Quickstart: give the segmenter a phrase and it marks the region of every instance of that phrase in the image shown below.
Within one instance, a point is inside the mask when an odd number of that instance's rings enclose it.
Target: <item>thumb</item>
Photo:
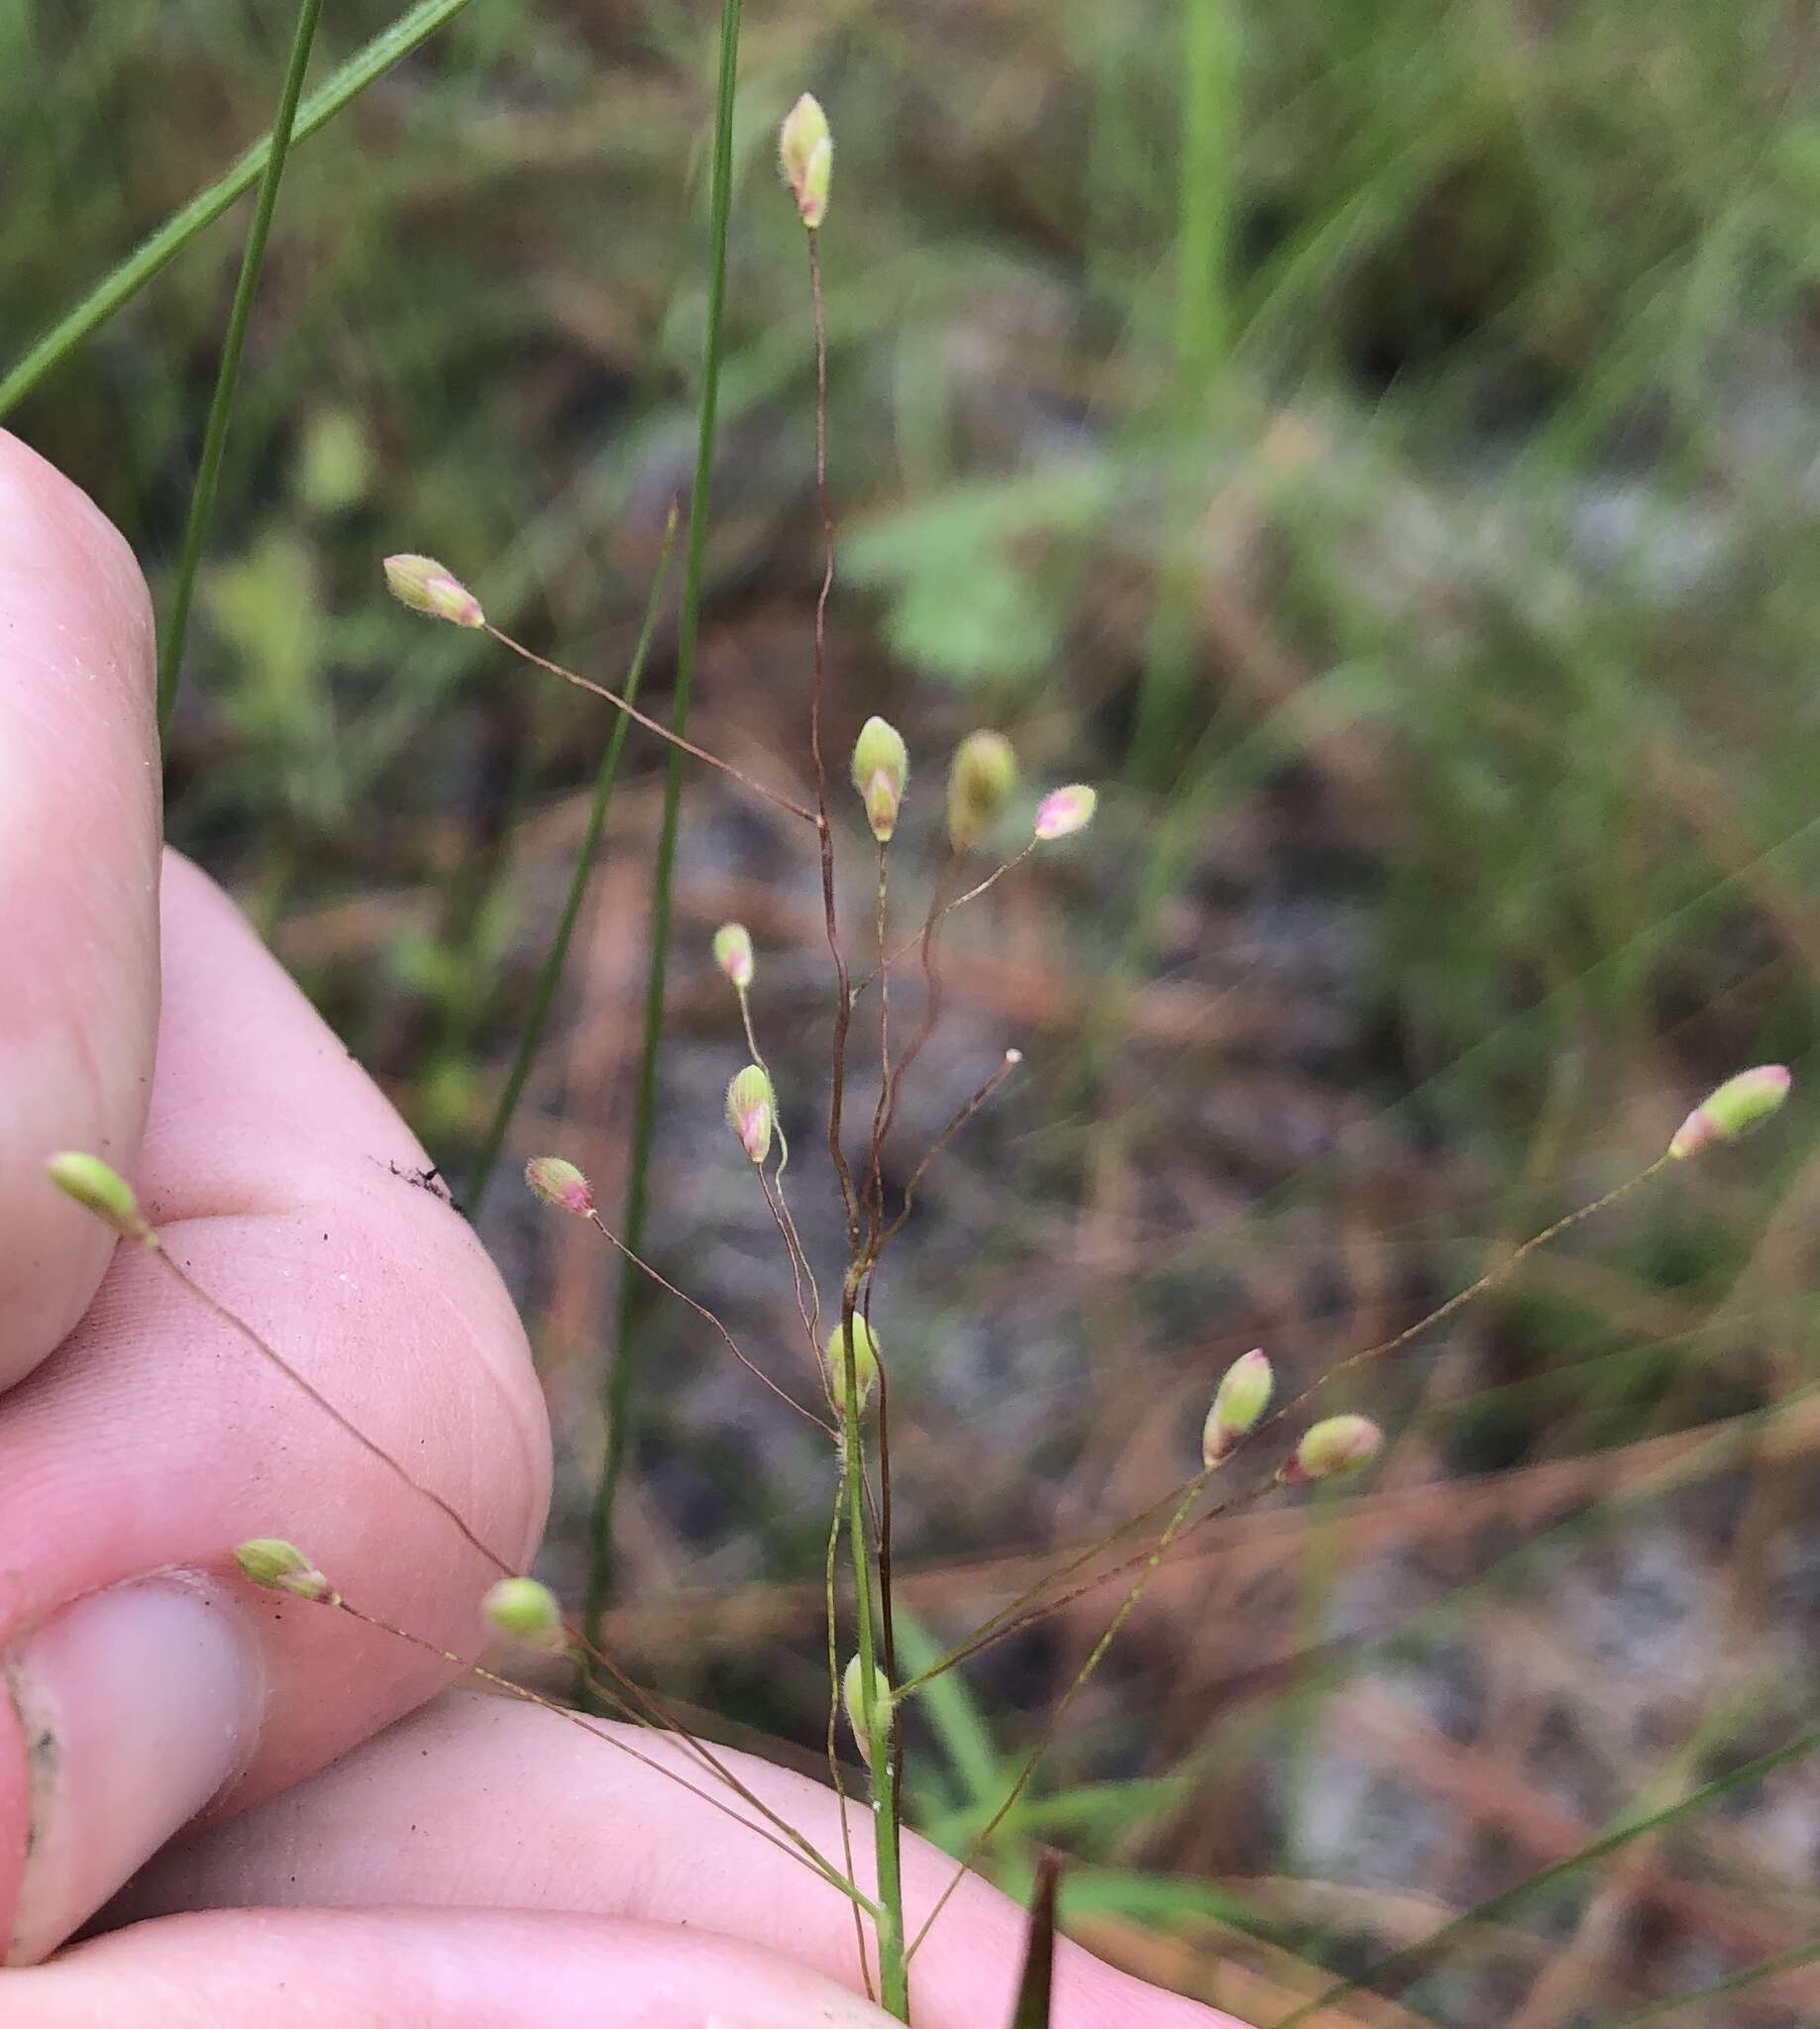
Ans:
[[[790,1958],[851,1990],[861,1984],[852,1902],[760,1835],[767,1827],[745,1813],[754,1799],[827,1856],[843,1855],[840,1803],[824,1785],[730,1750],[717,1759],[740,1778],[743,1799],[717,1798],[678,1782],[703,1773],[673,1736],[600,1724],[570,1725],[515,1699],[452,1692],[287,1794],[163,1852],[108,1911],[114,1921],[207,1907],[512,1904],[708,1930]],[[967,1876],[914,1956],[910,1982],[919,2029],[1000,2029],[1011,2020],[1027,1925],[1022,1911],[983,1879]],[[1062,1939],[1056,1948],[1054,2029],[1241,2029],[1233,2017],[1144,1985]],[[907,1929],[915,1936],[954,1877],[953,1860],[911,1836],[903,1846]],[[749,2016],[730,2009],[723,2029],[745,2029]],[[866,1852],[855,1855],[864,1887]]]

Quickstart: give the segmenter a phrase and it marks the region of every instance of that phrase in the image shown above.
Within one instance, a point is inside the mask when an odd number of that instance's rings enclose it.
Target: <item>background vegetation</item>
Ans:
[[[910,1107],[912,1151],[1012,1042],[1029,1069],[932,1184],[887,1289],[908,1592],[934,1643],[959,1637],[1034,1566],[1183,1477],[1212,1381],[1253,1341],[1299,1384],[1483,1270],[1507,1244],[1650,1159],[1706,1085],[1762,1057],[1794,1064],[1797,1097],[1770,1136],[1628,1205],[1352,1392],[1394,1438],[1366,1491],[1207,1531],[1163,1575],[989,1862],[1016,1888],[1045,1840],[1077,1856],[1063,1910],[1099,1949],[1260,2020],[1811,1726],[1820,1620],[1812,1282],[1819,853],[1820,395],[1816,390],[1820,23],[1800,0],[1276,0],[752,1],[743,54],[723,425],[695,726],[708,745],[800,786],[817,546],[802,235],[771,171],[776,119],[806,84],[827,104],[840,151],[825,256],[842,579],[832,614],[836,753],[869,710],[891,714],[922,762],[910,842],[934,837],[946,750],[975,723],[1010,731],[1032,777],[1103,784],[1101,826],[956,926],[948,1019]],[[601,707],[383,599],[376,559],[400,547],[442,555],[519,637],[608,679],[623,669],[694,439],[712,10],[670,0],[478,0],[291,160],[251,337],[170,747],[170,835],[230,884],[461,1187],[536,982],[607,729]],[[1820,1771],[1801,1759],[1462,1929],[1315,2020],[1584,2029],[1671,1999],[1687,2025],[1811,2023],[1820,1920]],[[265,0],[0,4],[0,368],[268,124],[294,13]],[[621,1535],[618,1650],[724,1729],[813,1762],[826,1462],[676,1311],[655,1307]],[[796,835],[696,777],[687,802],[653,1232],[658,1264],[758,1341],[785,1342],[790,1283],[718,1111],[742,1048],[704,943],[734,913],[760,943],[758,1016],[792,1124],[817,1110],[827,997],[814,875]],[[97,495],[167,595],[240,249],[234,220],[203,237],[7,418]],[[630,1115],[661,757],[634,741],[560,1014],[514,1138],[574,1155],[614,1203]],[[614,1304],[601,1253],[498,1189],[482,1220],[532,1320],[564,1449],[548,1575],[574,1596]],[[1092,1600],[992,1653],[925,1702],[916,1821],[960,1851],[1109,1609]],[[383,0],[327,9],[316,76],[389,20]],[[676,643],[672,590],[646,681],[660,697]],[[805,1154],[799,1205],[827,1203]]]

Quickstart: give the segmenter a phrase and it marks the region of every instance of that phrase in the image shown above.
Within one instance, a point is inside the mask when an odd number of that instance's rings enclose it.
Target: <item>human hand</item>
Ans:
[[[294,1535],[361,1606],[462,1654],[481,1645],[480,1594],[495,1572],[448,1522],[137,1248],[123,1247],[47,1186],[45,1159],[62,1146],[93,1150],[133,1179],[172,1257],[520,1569],[541,1528],[550,1471],[544,1409],[516,1317],[484,1253],[449,1205],[401,1177],[425,1158],[391,1110],[206,878],[161,848],[151,619],[138,568],[92,504],[17,441],[0,432],[0,946],[9,956],[0,1014],[0,2019],[12,2029],[349,2029],[368,2024],[765,2029],[883,2021],[859,1996],[852,1913],[836,1890],[662,1774],[544,1712],[442,1687],[449,1665],[342,1615],[254,1592],[234,1575],[233,1547],[250,1536]],[[914,1962],[916,2020],[939,2029],[991,2029],[1009,2019],[1022,1922],[995,1890],[968,1882]],[[1226,2020],[1062,1949],[1057,2029],[1218,2029]],[[812,1783],[739,1757],[740,1777],[823,1850],[838,1850],[833,1798]],[[941,1857],[919,1847],[906,1854],[912,1924],[946,1880]],[[106,1936],[56,1950],[109,1901]],[[677,1749],[642,1733],[638,1751],[680,1766]]]

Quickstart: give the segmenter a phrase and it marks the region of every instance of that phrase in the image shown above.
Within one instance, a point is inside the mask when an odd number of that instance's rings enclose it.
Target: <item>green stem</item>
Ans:
[[[899,1852],[898,1797],[893,1754],[891,1705],[877,1696],[878,1657],[864,1509],[862,1429],[853,1318],[853,1292],[850,1285],[843,1308],[843,1464],[854,1580],[860,1690],[860,1720],[869,1748],[879,1910],[875,1922],[879,1956],[880,2004],[900,2021],[909,2022],[908,1973]]]
[[[612,799],[621,753],[632,721],[623,713],[617,715],[596,779],[592,803],[577,856],[559,924],[539,976],[532,1007],[466,1192],[466,1207],[471,1217],[478,1215],[493,1175],[515,1111],[543,1036],[583,906]],[[672,510],[641,627],[622,693],[629,703],[637,698],[673,553],[678,515]]]
[[[175,588],[161,650],[158,681],[158,721],[161,737],[166,732],[175,696],[197,571],[211,518],[245,340],[263,267],[282,173],[293,135],[304,76],[321,12],[322,0],[301,0],[277,111],[267,148],[264,171],[229,318],[178,564]]]
[[[1175,394],[1171,427],[1186,444],[1195,444],[1206,421],[1211,390],[1230,354],[1232,332],[1231,246],[1234,213],[1238,33],[1233,0],[1180,0],[1182,92],[1175,238],[1174,369]],[[1197,452],[1190,465],[1195,478],[1172,485],[1173,506],[1161,556],[1132,747],[1136,776],[1154,786],[1166,781],[1192,685],[1199,636],[1198,568],[1189,540],[1200,504],[1197,493],[1203,462]]]
[[[841,1455],[842,1468],[831,1518],[825,1557],[825,1604],[829,1697],[826,1749],[830,1781],[838,1801],[842,1862],[850,1881],[856,1880],[848,1796],[840,1767],[838,1734],[842,1703],[842,1666],[839,1658],[837,1591],[837,1562],[847,1479],[844,1449]],[[856,1945],[868,2001],[876,1998],[867,1968],[864,1916],[856,1899],[853,1904]]]
[[[1182,102],[1176,240],[1175,360],[1184,406],[1192,411],[1205,401],[1209,381],[1225,358],[1231,342],[1230,254],[1235,181],[1237,26],[1231,0],[1182,0]]]
[[[233,206],[266,172],[274,138],[268,134],[217,180],[186,203],[51,328],[0,382],[0,418],[4,418],[74,349],[108,321],[194,239]],[[471,0],[420,0],[344,63],[300,108],[290,135],[293,146],[311,137],[371,85],[466,8]]]
[[[709,268],[696,468],[679,633],[672,729],[681,738],[687,731],[701,600],[723,333],[726,257],[732,181],[733,130],[741,0],[723,0],[710,192]],[[668,766],[662,825],[655,867],[644,1033],[623,1233],[628,1247],[641,1251],[646,1217],[672,909],[672,892],[684,756],[673,747]],[[590,1557],[585,1624],[589,1640],[596,1640],[612,1584],[614,1509],[626,1459],[636,1374],[636,1284],[629,1275],[621,1285],[614,1355],[606,1388],[606,1446],[591,1517]]]
[[[909,1950],[912,1958],[929,1934],[946,1905],[986,1850],[994,1834],[1022,1795],[1072,1706],[1109,1652],[1191,1514],[1211,1474],[1203,1472],[1183,1496],[1114,1617],[1062,1696],[1006,1795],[974,1838],[967,1853],[942,1891]]]
[[[1699,1988],[1664,1997],[1595,2025],[1593,2029],[1638,2029],[1638,2025],[1662,2019],[1668,2015],[1712,2001],[1820,1959],[1820,1939],[1769,1957]]]

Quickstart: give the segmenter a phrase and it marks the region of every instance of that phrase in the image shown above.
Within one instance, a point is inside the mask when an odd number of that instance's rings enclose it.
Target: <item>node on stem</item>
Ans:
[[[863,1410],[877,1378],[879,1359],[878,1341],[864,1318],[855,1313],[852,1325],[852,1346],[853,1364],[858,1393],[858,1407]],[[827,1341],[826,1353],[829,1367],[832,1398],[836,1408],[844,1410],[846,1398],[846,1374],[848,1337],[845,1326],[837,1326]]]
[[[850,1659],[843,1673],[842,1684],[842,1700],[846,1715],[862,1760],[869,1769],[872,1765],[871,1738],[865,1721],[864,1691],[864,1669],[861,1655],[856,1653]],[[876,1711],[882,1712],[889,1708],[892,1698],[891,1684],[884,1670],[875,1663],[873,1669],[873,1703]]]

